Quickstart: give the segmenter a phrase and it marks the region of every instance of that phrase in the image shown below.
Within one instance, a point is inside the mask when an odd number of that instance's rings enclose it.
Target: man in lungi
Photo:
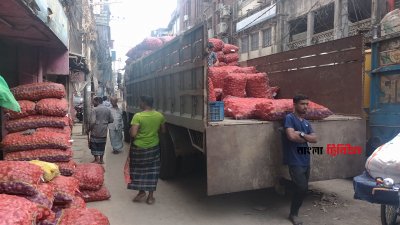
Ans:
[[[110,108],[114,121],[113,123],[109,124],[109,130],[111,145],[113,149],[113,154],[118,154],[122,152],[123,150],[123,126],[122,111],[118,106],[118,100],[115,96],[110,99],[112,107]]]
[[[108,124],[113,123],[114,120],[112,115],[110,109],[102,105],[102,97],[95,97],[93,100],[94,109],[93,107],[90,117],[90,120],[88,132],[90,132],[89,137],[89,147],[94,158],[94,163],[104,164],[103,158],[106,144],[107,136]]]
[[[135,202],[141,202],[146,196],[146,191],[148,191],[147,204],[152,204],[156,201],[152,193],[156,190],[160,169],[160,155],[159,138],[158,131],[165,132],[165,119],[163,115],[153,109],[153,98],[149,96],[140,96],[140,106],[143,112],[136,113],[132,119],[130,132],[132,139],[129,156],[129,170],[131,181],[128,185],[128,189],[138,190],[139,192],[133,200]]]
[[[294,112],[286,115],[284,122],[285,133],[284,138],[284,155],[284,164],[287,164],[289,168],[289,172],[295,189],[292,198],[289,219],[294,225],[302,225],[302,223],[298,216],[299,210],[308,191],[308,184],[310,173],[310,154],[299,154],[298,148],[308,147],[308,142],[313,143],[317,143],[317,137],[312,128],[310,123],[304,118],[306,114],[308,106],[308,97],[304,95],[297,95],[293,98]]]

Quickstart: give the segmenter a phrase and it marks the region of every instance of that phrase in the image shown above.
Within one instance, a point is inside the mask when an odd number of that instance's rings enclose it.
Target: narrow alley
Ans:
[[[111,200],[88,203],[88,207],[97,208],[109,218],[111,224],[122,225],[132,224],[139,225],[235,225],[251,224],[256,225],[290,225],[287,215],[291,199],[279,195],[272,189],[267,189],[207,197],[205,178],[202,174],[192,174],[165,181],[160,179],[155,196],[157,202],[153,205],[148,205],[144,202],[135,204],[132,200],[136,193],[126,188],[123,176],[123,170],[129,146],[126,142],[124,153],[116,155],[111,153],[109,141],[106,146],[105,171],[105,185],[109,188],[111,195]],[[341,225],[380,224],[379,206],[352,199],[353,189],[351,180],[332,180],[330,181],[316,182],[311,184],[310,189],[314,192],[310,194],[303,206],[305,223],[311,225]],[[73,130],[74,150],[74,161],[79,162],[91,162],[93,159],[87,146],[87,136],[81,134],[81,125],[77,123]],[[321,201],[321,192],[328,196],[334,194],[334,198]]]

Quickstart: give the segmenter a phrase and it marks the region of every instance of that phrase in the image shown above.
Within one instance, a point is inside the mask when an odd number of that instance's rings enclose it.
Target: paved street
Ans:
[[[160,180],[156,194],[156,203],[150,206],[145,203],[132,203],[135,192],[126,189],[123,177],[123,169],[128,149],[126,144],[124,154],[116,155],[111,154],[110,146],[108,142],[105,161],[106,177],[106,185],[109,189],[112,196],[110,200],[101,202],[89,203],[88,207],[96,207],[108,216],[112,225],[205,225],[242,225],[247,224],[262,225],[291,225],[286,218],[288,213],[290,203],[289,198],[277,195],[272,189],[261,190],[207,197],[205,193],[206,185],[204,176],[200,175],[181,176],[171,181],[164,181]],[[302,217],[306,225],[357,225],[361,224],[380,225],[379,205],[371,204],[353,199],[353,190],[351,180],[330,180],[332,181],[317,182],[310,185],[311,192],[301,210]],[[90,162],[92,159],[87,146],[86,136],[81,136],[81,126],[75,126],[73,137],[74,141],[75,158],[76,162]],[[325,197],[320,197],[322,192]]]

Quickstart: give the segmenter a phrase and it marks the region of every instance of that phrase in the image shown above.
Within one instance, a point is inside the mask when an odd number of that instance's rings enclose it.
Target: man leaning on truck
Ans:
[[[308,147],[308,142],[313,143],[317,143],[317,137],[312,128],[310,123],[304,118],[308,107],[308,97],[300,94],[293,97],[294,112],[289,114],[285,117],[284,124],[285,131],[284,140],[284,164],[288,165],[291,178],[295,188],[291,204],[289,219],[294,225],[303,225],[298,216],[298,213],[308,190],[308,184],[310,173],[310,154],[299,154],[298,148],[303,147]]]

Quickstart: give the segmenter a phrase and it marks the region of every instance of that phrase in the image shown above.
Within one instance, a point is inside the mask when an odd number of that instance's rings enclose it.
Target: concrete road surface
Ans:
[[[128,153],[128,144],[125,144],[125,150],[123,154],[116,155],[112,154],[110,144],[107,142],[105,162],[106,175],[105,182],[112,195],[111,200],[87,204],[91,208],[96,208],[103,212],[109,218],[111,225],[288,225],[292,224],[287,220],[290,202],[289,197],[280,196],[272,189],[268,189],[206,197],[206,183],[204,173],[199,173],[180,176],[172,180],[166,181],[160,180],[155,195],[156,201],[154,205],[148,205],[144,203],[133,203],[132,199],[136,193],[126,189],[123,176],[123,167]],[[311,183],[310,192],[300,212],[305,225],[380,225],[380,206],[356,200],[353,200],[353,189],[351,180],[332,180],[320,182]],[[80,135],[81,127],[76,125],[73,137],[75,154],[74,158],[78,162],[89,162],[93,160],[87,147],[86,136]]]

